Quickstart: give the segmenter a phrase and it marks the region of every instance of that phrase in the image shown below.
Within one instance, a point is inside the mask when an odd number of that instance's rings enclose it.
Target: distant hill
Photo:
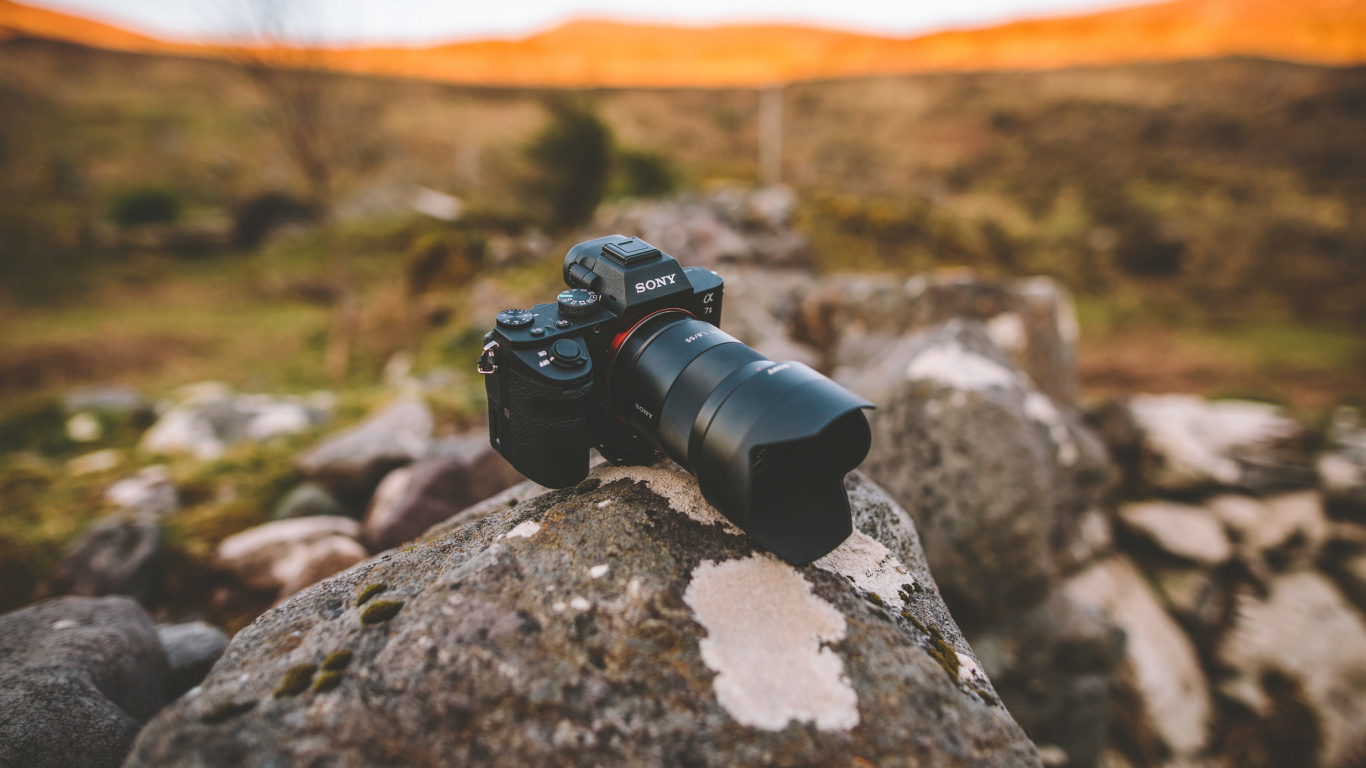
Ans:
[[[1020,70],[1210,58],[1236,55],[1335,65],[1366,62],[1366,3],[1361,0],[1175,0],[1076,17],[1017,22],[984,29],[944,32],[905,40],[806,27],[771,25],[692,28],[581,20],[526,39],[477,41],[421,48],[328,49],[309,53],[309,59],[338,70],[462,83],[531,86],[642,86],[697,87],[750,86],[776,82],[939,71]],[[0,38],[39,37],[116,50],[215,57],[226,53],[221,48],[163,41],[91,20],[0,0]]]

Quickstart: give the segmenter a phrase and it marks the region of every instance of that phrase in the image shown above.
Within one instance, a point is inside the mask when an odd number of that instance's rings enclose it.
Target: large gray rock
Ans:
[[[1103,449],[1073,412],[1061,410],[1013,367],[979,322],[953,321],[888,345],[876,365],[840,376],[842,382],[878,405],[870,417],[874,443],[863,470],[890,492],[916,520],[931,564],[957,620],[974,629],[998,623],[1004,615],[1023,612],[1045,599],[1081,532],[1081,522],[1110,476]]]
[[[432,415],[425,403],[414,399],[402,399],[380,410],[358,425],[330,437],[303,456],[297,465],[303,473],[326,486],[343,501],[364,504],[380,481],[389,471],[421,458],[429,449],[434,425]]]
[[[694,479],[674,468],[600,468],[578,488],[551,492],[471,522],[436,540],[377,558],[295,596],[239,633],[197,694],[173,704],[142,732],[128,766],[241,766],[427,764],[638,766],[831,765],[1039,766],[1036,750],[1002,707],[938,595],[908,517],[879,490],[856,475],[847,482],[860,532],[815,565],[796,569],[760,551],[702,500]]]
[[[1219,648],[1218,661],[1228,674],[1220,691],[1262,718],[1275,719],[1278,687],[1295,691],[1295,699],[1308,709],[1318,735],[1315,754],[1301,754],[1299,764],[1331,767],[1360,765],[1361,756],[1366,754],[1366,623],[1325,577],[1313,572],[1295,572],[1276,579],[1265,599],[1248,592],[1239,597],[1238,621]]]
[[[486,430],[475,434],[439,441],[434,445],[431,457],[392,471],[377,489],[363,524],[363,540],[374,551],[391,548],[416,538],[430,528],[472,505],[525,479],[491,447]]]
[[[144,604],[150,604],[159,581],[163,562],[163,541],[159,520],[153,514],[143,513],[135,516],[113,515],[94,522],[65,553],[59,566],[56,580],[68,594],[86,596],[127,595]]]
[[[166,697],[168,701],[178,697],[202,681],[217,660],[221,657],[229,642],[229,637],[221,630],[203,621],[196,621],[161,627],[157,629],[158,638],[166,653],[169,666],[169,674]]]
[[[68,597],[48,601],[0,616],[0,764],[8,768],[112,768],[121,765],[141,725],[161,707],[167,661],[149,616],[133,601],[123,597],[87,598]]]
[[[1078,327],[1072,301],[1065,288],[1045,277],[1002,283],[977,277],[968,272],[922,274],[903,282],[876,275],[826,275],[801,296],[791,321],[794,338],[821,351],[828,367],[862,368],[878,357],[888,340],[958,318],[982,321],[991,338],[1032,381],[1036,388],[1062,407],[1074,407],[1077,390],[1075,361]]]

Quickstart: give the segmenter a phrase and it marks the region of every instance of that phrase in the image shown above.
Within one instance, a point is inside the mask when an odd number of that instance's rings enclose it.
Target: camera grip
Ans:
[[[589,473],[589,450],[592,444],[590,417],[593,400],[593,387],[591,381],[570,389],[551,385],[511,373],[501,373],[485,378],[488,399],[491,444],[511,465],[529,479],[546,487],[561,488],[572,486],[583,480]]]

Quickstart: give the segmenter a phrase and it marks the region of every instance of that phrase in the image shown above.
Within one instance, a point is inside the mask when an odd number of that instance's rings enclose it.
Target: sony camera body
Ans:
[[[714,271],[680,265],[674,258],[638,238],[616,235],[583,242],[571,249],[564,262],[565,289],[554,302],[498,312],[495,328],[486,335],[477,368],[485,376],[491,443],[522,475],[554,489],[572,486],[587,477],[591,447],[615,464],[652,464],[661,450],[697,476],[703,494],[716,508],[769,549],[792,562],[807,563],[837,546],[853,530],[842,477],[866,456],[871,438],[862,410],[872,405],[799,362],[774,363],[720,330],[724,283]]]

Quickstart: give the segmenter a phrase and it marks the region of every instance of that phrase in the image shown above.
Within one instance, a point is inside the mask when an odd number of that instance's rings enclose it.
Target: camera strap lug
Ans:
[[[496,341],[489,341],[483,348],[481,354],[478,359],[476,368],[478,372],[483,375],[491,375],[497,371],[496,356],[496,350],[500,347]]]

